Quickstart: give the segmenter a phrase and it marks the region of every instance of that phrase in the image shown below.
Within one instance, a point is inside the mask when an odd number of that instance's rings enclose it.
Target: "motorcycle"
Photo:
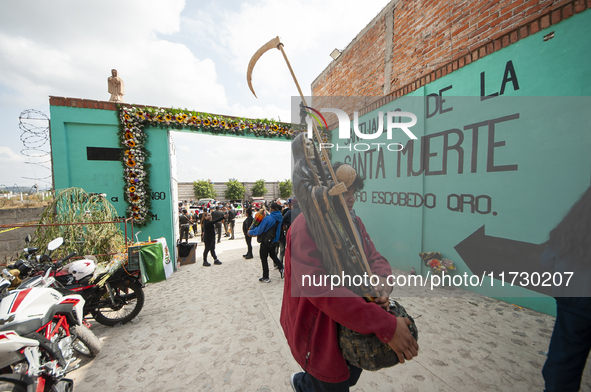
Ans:
[[[122,265],[111,273],[104,272],[93,279],[96,266],[95,262],[88,257],[63,267],[60,265],[54,269],[54,280],[50,286],[64,294],[73,293],[81,295],[85,299],[84,316],[91,314],[96,321],[107,326],[122,325],[134,319],[140,312],[143,306],[145,297],[139,275],[139,271],[127,271]],[[51,252],[63,244],[63,238],[59,237],[48,244],[49,253],[38,258],[39,263],[29,263],[33,268],[27,273],[38,275],[23,282],[20,287],[32,287],[45,285],[38,271],[52,264]]]
[[[31,237],[28,233],[25,240],[27,247],[22,250],[25,256],[25,259],[20,259],[13,263],[7,265],[7,269],[10,271],[11,275],[15,277],[14,279],[10,278],[9,280],[7,276],[4,277],[11,283],[10,288],[16,288],[21,282],[22,278],[28,277],[35,269],[35,264],[37,263],[36,256],[36,252],[40,249],[37,247],[30,247],[28,246],[31,241]]]
[[[38,391],[68,392],[73,390],[73,381],[64,376],[76,368],[74,351],[93,358],[100,352],[101,345],[99,339],[83,323],[84,298],[77,294],[64,295],[49,287],[27,287],[3,293],[0,305],[0,391]],[[8,270],[4,270],[0,283],[0,290],[4,290],[10,286]],[[43,277],[44,281],[51,285],[50,268]]]

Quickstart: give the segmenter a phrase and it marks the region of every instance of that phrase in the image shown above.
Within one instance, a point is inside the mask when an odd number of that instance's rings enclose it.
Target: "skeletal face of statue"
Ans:
[[[314,144],[311,139],[306,139],[305,142],[305,149],[306,155],[309,161],[313,162],[315,154],[315,148]],[[317,176],[318,174],[318,170],[316,167],[316,165],[312,164],[311,167],[313,171]]]
[[[306,139],[305,144],[306,154],[309,159],[313,159],[314,157],[314,144],[310,139]]]

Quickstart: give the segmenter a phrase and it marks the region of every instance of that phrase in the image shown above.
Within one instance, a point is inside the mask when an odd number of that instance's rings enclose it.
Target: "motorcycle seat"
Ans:
[[[12,330],[21,336],[23,336],[36,331],[43,326],[42,320],[41,318],[38,318],[25,321],[8,323],[0,326],[0,332],[5,331]]]

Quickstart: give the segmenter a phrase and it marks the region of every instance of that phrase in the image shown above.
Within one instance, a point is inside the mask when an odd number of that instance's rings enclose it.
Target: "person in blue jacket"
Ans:
[[[266,245],[263,241],[259,241],[260,245],[259,254],[262,264],[263,276],[258,280],[265,283],[270,283],[269,275],[268,258],[270,256],[279,270],[282,279],[283,278],[284,270],[283,263],[277,258],[275,245],[279,240],[282,219],[281,208],[277,203],[271,203],[270,208],[270,214],[266,216],[258,226],[248,231],[248,235],[252,237],[258,236],[259,238],[263,238],[265,233],[271,230],[275,230],[275,235],[272,246]]]

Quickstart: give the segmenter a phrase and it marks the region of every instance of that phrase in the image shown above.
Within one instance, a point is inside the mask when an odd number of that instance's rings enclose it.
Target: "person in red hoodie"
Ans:
[[[407,327],[411,322],[407,317],[397,317],[385,311],[389,303],[388,296],[393,288],[386,284],[377,286],[381,290],[376,292],[375,303],[369,302],[351,292],[348,288],[324,286],[315,287],[303,286],[302,275],[323,276],[328,275],[321,259],[321,254],[310,232],[304,214],[300,214],[290,227],[286,245],[284,290],[280,321],[293,356],[305,372],[291,374],[290,382],[295,392],[322,391],[349,391],[350,386],[355,385],[363,369],[350,365],[343,356],[339,346],[338,336],[339,324],[357,332],[368,334],[374,333],[381,341],[389,345],[402,363],[418,355],[418,345]],[[367,232],[360,218],[356,217],[353,208],[355,201],[355,192],[363,188],[363,179],[355,175],[355,180],[346,190],[344,197],[362,243],[364,252],[373,274],[380,276],[380,282],[386,282],[385,278],[392,273],[389,263],[376,249]]]

